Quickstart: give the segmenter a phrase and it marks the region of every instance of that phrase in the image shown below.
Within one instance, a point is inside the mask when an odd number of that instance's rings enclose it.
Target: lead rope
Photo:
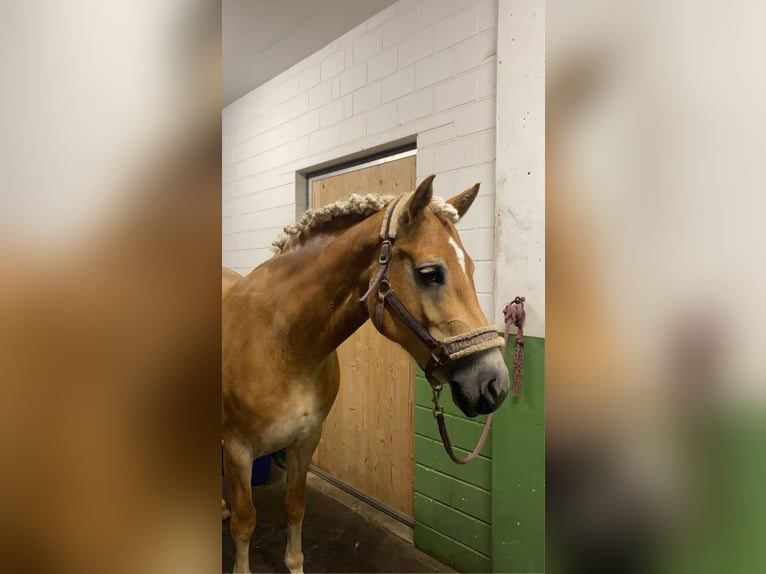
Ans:
[[[516,397],[520,396],[521,384],[521,367],[523,360],[523,348],[524,344],[523,331],[523,325],[525,320],[524,297],[517,296],[512,302],[505,306],[503,311],[505,322],[505,331],[503,352],[505,356],[509,335],[511,325],[517,326],[517,332],[515,338],[516,345],[514,355],[514,370],[513,374],[514,384],[513,396]]]
[[[503,349],[504,356],[506,349],[511,325],[517,326],[516,343],[514,358],[514,397],[519,397],[521,386],[521,366],[523,359],[523,325],[525,318],[525,311],[524,307],[525,297],[517,297],[503,309],[505,323],[505,343]],[[433,412],[445,450],[452,461],[457,464],[466,464],[474,460],[480,452],[488,435],[494,413],[490,413],[486,420],[481,436],[474,450],[465,458],[458,458],[454,453],[452,445],[447,432],[444,416],[443,407],[439,406],[439,401],[442,385],[433,385],[433,399],[434,407]]]

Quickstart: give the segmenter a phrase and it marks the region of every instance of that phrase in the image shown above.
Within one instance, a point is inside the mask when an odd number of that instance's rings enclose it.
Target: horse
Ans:
[[[479,183],[446,201],[433,195],[433,175],[429,175],[414,191],[397,196],[356,195],[318,210],[309,210],[274,243],[275,254],[243,278],[224,267],[222,307],[222,409],[224,472],[230,492],[230,531],[236,546],[234,572],[249,572],[249,544],[257,521],[250,483],[253,459],[286,448],[287,487],[285,501],[288,526],[285,564],[292,573],[304,571],[301,537],[306,498],[307,470],[339,388],[339,363],[335,349],[370,318],[383,335],[402,346],[425,371],[434,388],[449,385],[454,403],[468,417],[491,413],[501,405],[509,390],[509,374],[500,350],[503,342],[494,325],[489,325],[478,303],[473,277],[474,263],[465,251],[455,225],[478,196]]]

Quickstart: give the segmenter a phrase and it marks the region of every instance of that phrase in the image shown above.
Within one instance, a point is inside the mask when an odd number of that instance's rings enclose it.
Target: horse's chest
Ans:
[[[307,398],[296,402],[281,409],[280,416],[273,420],[272,424],[267,429],[263,429],[262,439],[268,449],[277,449],[302,440],[319,432],[327,413],[320,408],[318,402]]]

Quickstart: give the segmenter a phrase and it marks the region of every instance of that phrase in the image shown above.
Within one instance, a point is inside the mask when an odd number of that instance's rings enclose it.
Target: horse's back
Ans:
[[[225,297],[233,285],[237,283],[243,276],[235,271],[231,269],[226,267],[222,267],[222,298]]]

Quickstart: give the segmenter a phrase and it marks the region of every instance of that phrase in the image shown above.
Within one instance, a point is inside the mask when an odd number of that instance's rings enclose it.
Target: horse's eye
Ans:
[[[423,283],[429,285],[440,285],[444,283],[444,273],[441,267],[432,265],[418,268],[418,276]]]

